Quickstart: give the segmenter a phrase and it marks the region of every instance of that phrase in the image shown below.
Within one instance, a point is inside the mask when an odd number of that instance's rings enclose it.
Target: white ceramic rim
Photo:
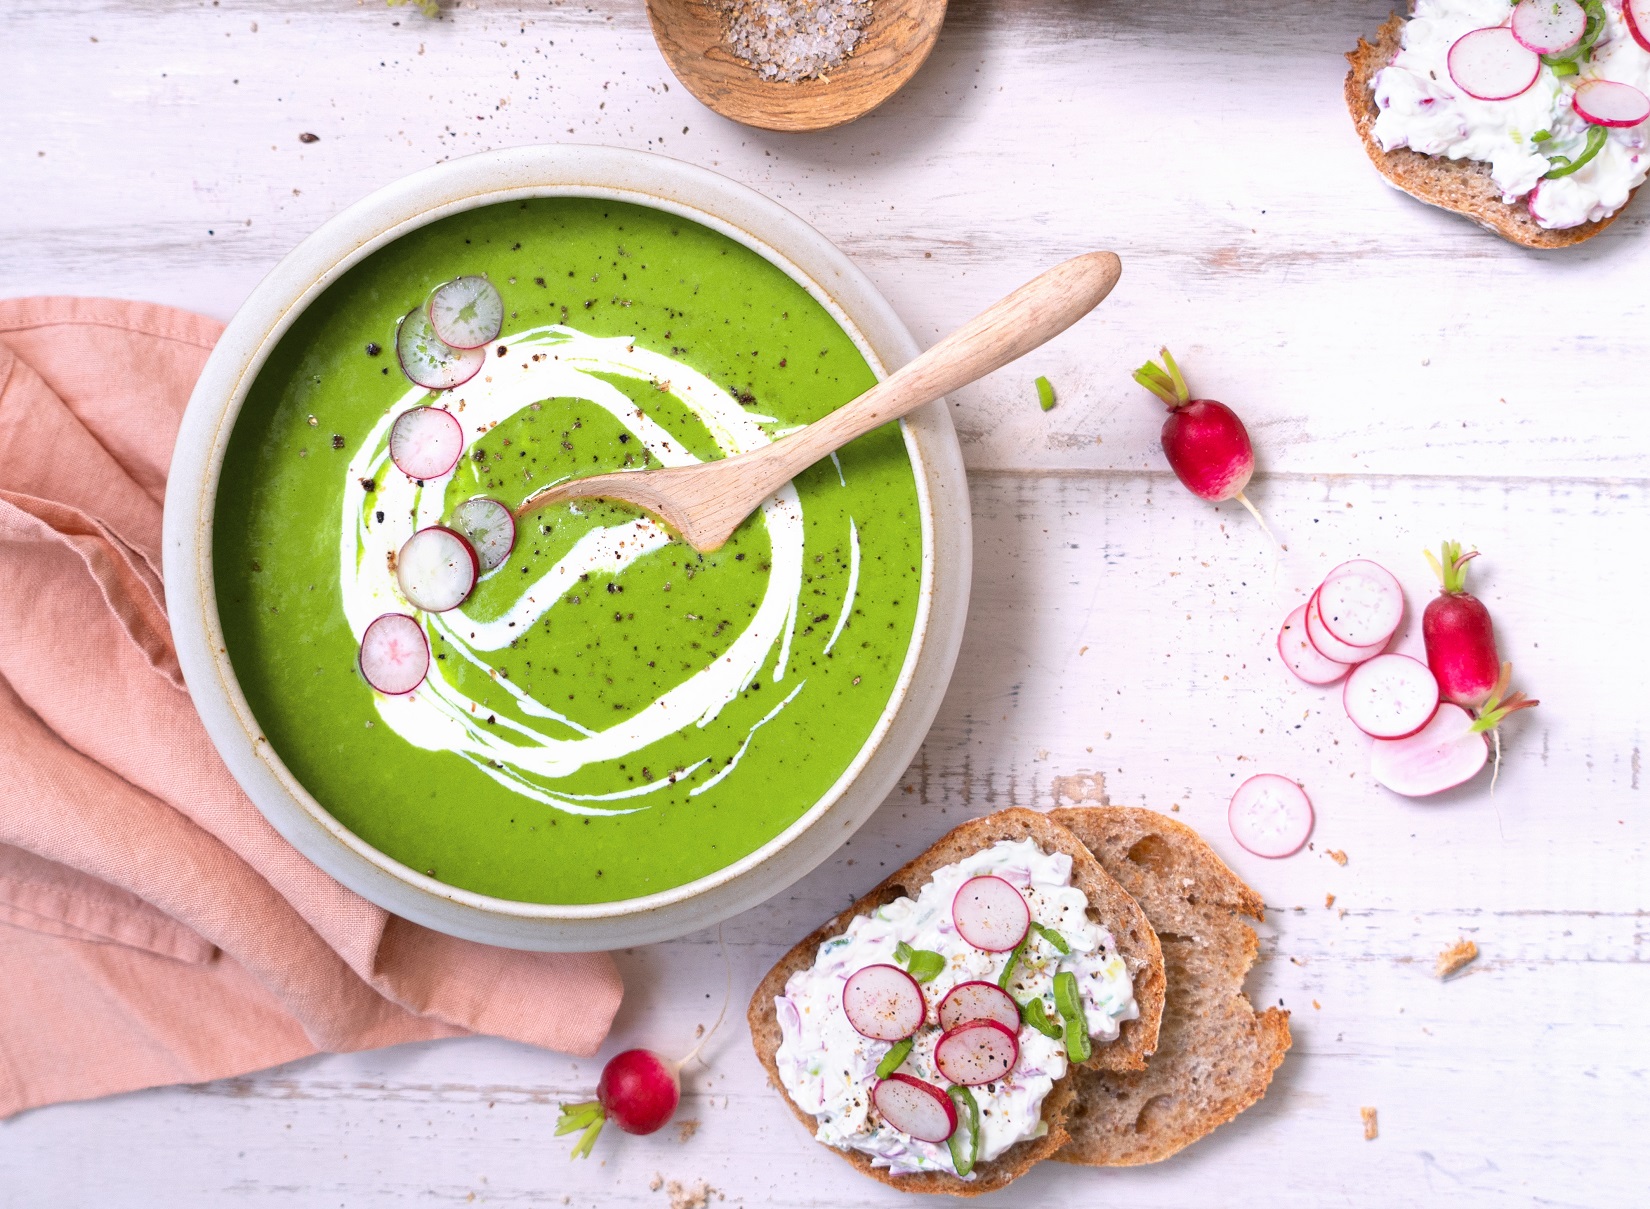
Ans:
[[[173,631],[183,672],[206,729],[237,780],[278,832],[331,876],[387,910],[448,934],[516,948],[568,951],[604,949],[670,938],[718,921],[778,894],[833,853],[879,806],[916,754],[940,703],[960,646],[971,574],[970,520],[961,455],[943,399],[902,422],[916,476],[924,544],[923,583],[916,627],[889,705],[851,765],[819,801],[781,834],[717,872],[653,895],[607,903],[565,905],[524,903],[450,887],[387,856],[346,829],[298,783],[261,733],[232,670],[217,614],[210,525],[228,439],[249,388],[270,352],[307,305],[353,265],[405,233],[452,214],[489,204],[547,196],[588,196],[634,203],[673,213],[725,234],[771,260],[828,308],[881,377],[918,353],[914,340],[874,286],[825,238],[783,207],[716,173],[651,153],[589,146],[540,146],[483,153],[418,172],[356,203],[309,236],[256,287],[230,323],[197,382],[180,430],[168,484],[164,526],[164,571]]]

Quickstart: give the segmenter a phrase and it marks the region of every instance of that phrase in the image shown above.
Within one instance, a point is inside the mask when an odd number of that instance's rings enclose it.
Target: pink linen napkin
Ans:
[[[185,691],[169,632],[159,571],[162,500],[171,451],[187,397],[222,326],[201,316],[149,304],[96,299],[32,298],[0,302],[0,1117],[40,1105],[157,1085],[228,1077],[322,1051],[346,1051],[466,1033],[487,1033],[583,1055],[594,1053],[609,1028],[623,989],[609,956],[524,953],[456,940],[394,917],[337,884],[278,836],[238,787],[212,747]]]

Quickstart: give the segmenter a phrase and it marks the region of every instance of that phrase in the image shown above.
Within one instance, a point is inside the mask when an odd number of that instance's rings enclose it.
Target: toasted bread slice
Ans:
[[[1080,837],[1106,870],[1139,902],[1159,937],[1169,982],[1159,1047],[1144,1072],[1076,1072],[1077,1103],[1065,1123],[1072,1140],[1054,1156],[1061,1161],[1102,1166],[1135,1165],[1163,1160],[1226,1122],[1261,1098],[1291,1042],[1287,1011],[1271,1007],[1257,1015],[1243,991],[1243,981],[1258,952],[1256,933],[1239,917],[1263,918],[1262,899],[1233,873],[1193,830],[1156,812],[1137,808],[1094,807],[1054,810],[1052,817]]]
[[[1373,164],[1394,186],[1424,202],[1465,215],[1479,225],[1516,244],[1535,249],[1558,249],[1584,242],[1611,224],[1622,210],[1603,220],[1560,230],[1547,230],[1537,223],[1523,200],[1510,205],[1502,201],[1488,163],[1423,154],[1406,148],[1384,151],[1374,137],[1373,128],[1378,113],[1373,94],[1374,73],[1389,65],[1400,49],[1405,17],[1396,12],[1380,28],[1374,44],[1360,38],[1357,48],[1346,55],[1350,68],[1344,86],[1345,100],[1359,135]]]
[[[935,871],[1002,840],[1032,839],[1046,852],[1062,851],[1072,858],[1072,883],[1088,896],[1091,918],[1107,927],[1131,972],[1140,1018],[1123,1023],[1118,1040],[1097,1048],[1088,1068],[1140,1071],[1155,1048],[1164,1007],[1164,971],[1158,942],[1139,905],[1108,875],[1078,838],[1043,814],[1023,809],[1010,809],[960,825],[844,911],[800,941],[769,972],[754,993],[747,1013],[753,1044],[773,1086],[785,1095],[774,1058],[782,1040],[774,1004],[792,974],[813,966],[820,944],[845,930],[851,920],[903,896],[915,898]],[[973,1181],[935,1172],[895,1175],[873,1166],[869,1156],[852,1150],[836,1152],[865,1174],[904,1191],[972,1196],[1003,1187],[1069,1140],[1063,1123],[1074,1099],[1070,1071],[1044,1100],[1043,1117],[1049,1128],[1046,1136],[1019,1142],[996,1159],[976,1165]],[[786,1097],[786,1103],[811,1134],[817,1120]]]

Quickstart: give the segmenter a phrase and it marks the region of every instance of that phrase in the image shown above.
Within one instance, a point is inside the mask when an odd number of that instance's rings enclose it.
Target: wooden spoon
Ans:
[[[1111,292],[1122,270],[1118,257],[1110,252],[1094,252],[1065,261],[1023,285],[870,390],[805,428],[752,452],[693,465],[603,474],[562,482],[528,499],[518,511],[518,519],[546,506],[578,498],[598,497],[630,503],[658,516],[699,552],[711,552],[723,545],[745,518],[785,482],[852,440],[985,375],[1047,342],[1096,307]]]
[[[852,54],[826,77],[792,82],[763,80],[754,68],[739,60],[724,43],[726,16],[719,0],[646,0],[655,39],[671,70],[698,100],[721,115],[743,124],[775,131],[820,130],[853,121],[883,102],[909,80],[927,59],[944,21],[947,0],[875,0],[870,18]]]

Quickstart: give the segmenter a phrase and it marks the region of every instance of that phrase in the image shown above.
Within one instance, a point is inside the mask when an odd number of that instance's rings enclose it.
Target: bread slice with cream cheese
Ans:
[[[1118,1039],[1097,1047],[1085,1069],[1120,1071],[1144,1069],[1156,1045],[1164,1007],[1164,970],[1157,939],[1139,905],[1109,876],[1077,837],[1044,814],[1016,808],[961,824],[845,910],[797,943],[769,972],[754,992],[747,1014],[753,1045],[773,1085],[811,1135],[816,1119],[791,1101],[781,1082],[775,1056],[783,1040],[774,1004],[793,973],[813,967],[821,943],[842,933],[853,919],[904,896],[915,899],[936,871],[1003,840],[1033,840],[1045,853],[1064,852],[1072,861],[1071,883],[1088,897],[1090,918],[1107,928],[1132,977],[1139,1019],[1123,1022]],[[835,1151],[865,1174],[904,1191],[972,1196],[1003,1187],[1065,1144],[1069,1137],[1063,1124],[1074,1100],[1072,1067],[1043,1101],[1042,1118],[1049,1128],[1044,1136],[1018,1142],[997,1158],[977,1164],[972,1181],[943,1171],[895,1175],[873,1165],[869,1155],[853,1150]]]
[[[1570,228],[1551,230],[1538,225],[1524,199],[1510,204],[1504,202],[1487,163],[1425,154],[1404,147],[1385,152],[1373,134],[1378,111],[1374,97],[1374,74],[1391,63],[1401,48],[1405,17],[1395,12],[1379,29],[1374,43],[1360,38],[1357,48],[1346,55],[1350,68],[1344,84],[1344,97],[1356,129],[1373,164],[1392,185],[1426,203],[1459,213],[1515,244],[1534,249],[1556,249],[1576,245],[1598,234],[1623,213],[1621,209],[1604,219]]]

